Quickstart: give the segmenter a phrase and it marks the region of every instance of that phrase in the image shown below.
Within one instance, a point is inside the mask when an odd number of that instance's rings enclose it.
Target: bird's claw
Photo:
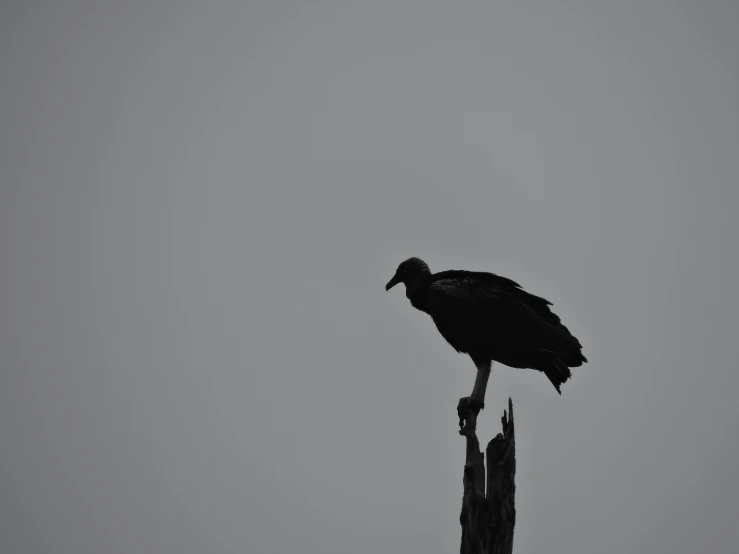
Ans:
[[[461,433],[469,427],[470,427],[474,430],[476,423],[477,414],[484,408],[484,400],[477,396],[466,397],[460,398],[457,408],[459,418],[460,432]]]

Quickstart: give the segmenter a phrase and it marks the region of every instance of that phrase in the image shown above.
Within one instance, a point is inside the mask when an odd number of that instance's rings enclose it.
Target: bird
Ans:
[[[412,257],[400,263],[393,277],[385,286],[386,292],[401,283],[405,285],[406,295],[413,307],[429,315],[444,339],[459,353],[468,354],[478,370],[471,396],[460,399],[458,406],[461,428],[475,428],[478,412],[483,409],[486,389],[493,361],[515,368],[533,369],[543,372],[561,396],[561,387],[571,376],[570,368],[579,367],[588,360],[583,354],[580,342],[551,310],[552,303],[541,297],[527,292],[515,281],[492,273],[462,270],[448,270],[432,274],[427,264],[419,257]]]

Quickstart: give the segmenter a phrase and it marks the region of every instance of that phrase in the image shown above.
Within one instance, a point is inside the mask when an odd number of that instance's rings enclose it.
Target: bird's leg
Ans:
[[[490,362],[485,364],[480,364],[477,369],[477,372],[471,396],[471,400],[475,402],[479,401],[479,406],[481,410],[484,406],[484,400],[488,381],[491,371],[491,366]]]
[[[491,361],[481,363],[476,363],[477,369],[477,373],[471,396],[460,398],[457,409],[460,420],[460,428],[465,429],[464,421],[467,420],[467,426],[470,430],[474,431],[476,427],[476,421],[479,411],[484,408],[484,400],[488,381],[491,371]]]

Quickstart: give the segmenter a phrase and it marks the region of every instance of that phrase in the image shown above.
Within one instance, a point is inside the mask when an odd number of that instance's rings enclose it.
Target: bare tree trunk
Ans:
[[[464,488],[462,509],[460,519],[462,529],[461,554],[512,554],[513,538],[515,522],[515,444],[512,402],[510,398],[508,413],[504,412],[502,423],[503,432],[490,441],[486,449],[487,463],[487,487],[485,480],[485,465],[476,434],[474,422],[460,431],[466,438],[466,460],[463,479]]]

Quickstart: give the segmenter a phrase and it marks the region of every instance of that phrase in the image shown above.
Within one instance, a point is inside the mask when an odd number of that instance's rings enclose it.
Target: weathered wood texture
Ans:
[[[463,479],[464,488],[462,509],[460,519],[462,529],[461,554],[512,554],[515,519],[515,444],[512,402],[510,398],[508,413],[504,412],[502,423],[503,432],[490,441],[486,449],[487,465],[487,484],[485,480],[485,464],[476,434],[475,425],[469,425],[459,433],[466,437],[466,460]]]

